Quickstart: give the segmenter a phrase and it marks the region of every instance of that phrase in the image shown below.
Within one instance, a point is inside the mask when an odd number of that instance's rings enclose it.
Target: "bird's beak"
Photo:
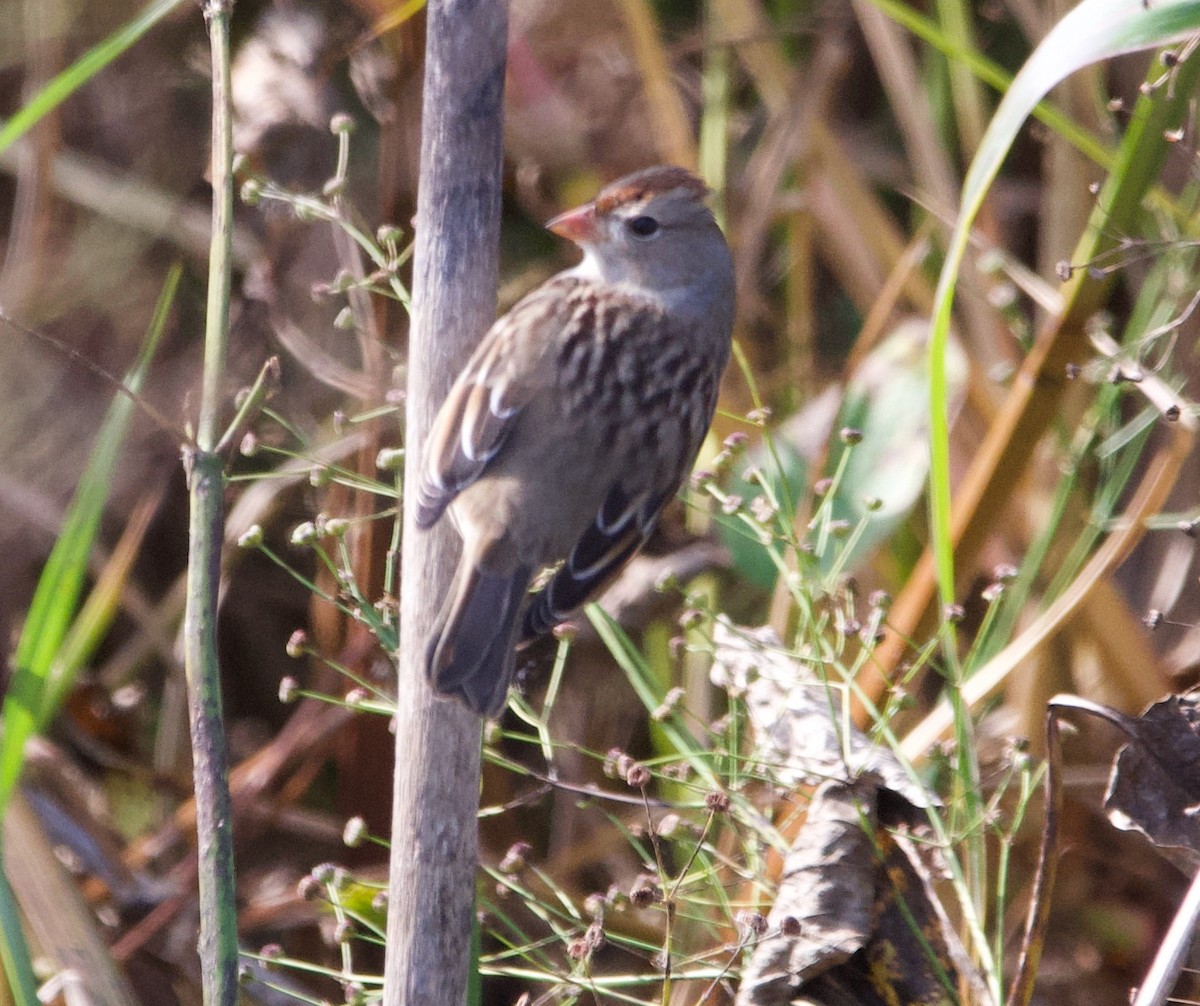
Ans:
[[[589,243],[595,239],[597,223],[594,204],[589,203],[577,209],[566,212],[553,218],[544,226],[553,233],[577,244]]]

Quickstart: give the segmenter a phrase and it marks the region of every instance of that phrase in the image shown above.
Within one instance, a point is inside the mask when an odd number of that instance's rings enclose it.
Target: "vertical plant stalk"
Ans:
[[[184,647],[197,821],[200,922],[199,948],[205,1006],[235,1006],[237,994],[237,945],[231,811],[216,635],[221,544],[223,537],[223,462],[218,452],[221,399],[228,339],[233,195],[229,39],[232,0],[207,0],[204,11],[209,30],[213,73],[212,154],[210,167],[213,191],[213,209],[201,401],[194,448],[185,453],[190,495],[189,560],[187,572]]]
[[[426,640],[452,575],[459,541],[445,521],[426,532],[414,525],[415,497],[405,492],[395,767],[384,1006],[456,1006],[464,1001],[468,982],[477,859],[476,818],[479,791],[480,727],[478,719],[459,704],[435,698],[425,679],[423,656]],[[427,37],[406,418],[406,486],[416,485],[417,467],[431,422],[452,381],[495,314],[502,161],[502,106],[505,72],[507,4],[504,0],[430,0],[427,6]]]
[[[1044,817],[1039,855],[1031,889],[1025,932],[1022,940],[1016,974],[1006,999],[1006,1006],[1030,1006],[1049,925],[1051,904],[1059,856],[1059,826],[1062,816],[1062,755],[1060,739],[1060,714],[1057,700],[1052,700],[1046,715],[1046,763]]]

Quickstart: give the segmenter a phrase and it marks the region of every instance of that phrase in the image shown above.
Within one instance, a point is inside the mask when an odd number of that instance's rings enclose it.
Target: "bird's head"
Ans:
[[[721,287],[732,283],[732,269],[725,240],[704,200],[709,190],[701,180],[681,167],[661,166],[640,171],[610,184],[592,202],[553,218],[546,226],[549,230],[578,244],[585,254],[575,273],[607,282],[630,284],[665,297],[700,286]]]

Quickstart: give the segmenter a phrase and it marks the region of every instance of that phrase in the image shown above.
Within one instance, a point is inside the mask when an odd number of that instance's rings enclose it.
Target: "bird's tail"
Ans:
[[[427,674],[434,689],[443,694],[457,696],[480,717],[496,716],[504,706],[508,688],[515,670],[515,650],[522,602],[532,580],[532,571],[524,566],[508,572],[491,572],[465,554],[430,637],[426,653]]]

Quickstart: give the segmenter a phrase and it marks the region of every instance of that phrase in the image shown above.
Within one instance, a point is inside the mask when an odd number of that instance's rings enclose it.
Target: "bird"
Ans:
[[[691,471],[714,414],[720,380],[730,355],[734,317],[734,272],[728,244],[705,200],[710,191],[698,177],[683,168],[664,165],[645,169],[610,183],[591,202],[553,218],[545,227],[583,250],[582,260],[531,291],[489,329],[458,376],[430,427],[419,469],[415,520],[419,529],[431,528],[447,513],[463,542],[459,565],[427,641],[426,673],[435,693],[456,697],[481,718],[496,717],[505,706],[518,649],[560,624],[605,586],[651,534],[662,509]],[[560,563],[539,592],[527,597],[536,575]]]

